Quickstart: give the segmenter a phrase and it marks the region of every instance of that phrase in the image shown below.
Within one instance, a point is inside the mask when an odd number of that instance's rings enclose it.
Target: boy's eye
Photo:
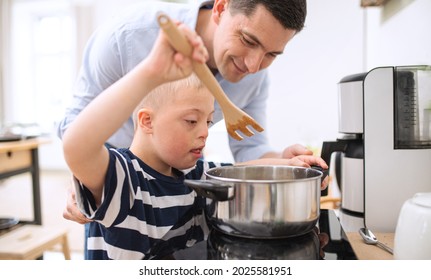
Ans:
[[[208,128],[209,127],[210,127],[214,124],[213,121],[207,121]]]
[[[195,124],[198,122],[194,120],[186,120],[187,123],[191,124]]]

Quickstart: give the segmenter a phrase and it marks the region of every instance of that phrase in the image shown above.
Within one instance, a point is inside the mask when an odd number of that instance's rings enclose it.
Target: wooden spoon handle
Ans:
[[[164,31],[173,47],[178,51],[187,56],[192,56],[192,47],[185,36],[181,32],[176,25],[166,14],[160,13],[157,18],[160,26]],[[193,65],[194,71],[199,78],[211,92],[214,96],[222,108],[229,104],[231,106],[235,106],[228,98],[225,94],[223,90],[206,64],[193,61]]]
[[[167,15],[163,13],[159,13],[158,17],[157,18],[159,25],[163,30],[167,36],[169,41],[176,50],[187,56],[191,56],[192,54],[192,48],[186,37],[183,35],[176,25]]]

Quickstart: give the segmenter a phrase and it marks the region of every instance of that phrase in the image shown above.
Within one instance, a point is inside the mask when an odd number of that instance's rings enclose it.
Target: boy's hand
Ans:
[[[193,49],[192,57],[188,57],[178,52],[172,47],[163,31],[161,29],[151,52],[146,60],[153,72],[154,77],[160,80],[161,83],[183,78],[188,76],[193,72],[192,59],[201,63],[205,63],[209,57],[208,52],[203,43],[202,38],[183,24],[179,24],[178,27],[184,34],[189,41]]]

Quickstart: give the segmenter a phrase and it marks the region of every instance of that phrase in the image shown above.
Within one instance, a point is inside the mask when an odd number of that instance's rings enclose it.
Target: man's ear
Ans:
[[[215,0],[213,5],[212,14],[214,21],[218,24],[220,21],[221,15],[226,11],[227,11],[228,2],[230,1],[226,0]]]
[[[142,129],[143,132],[148,133],[152,133],[152,128],[153,112],[152,110],[147,108],[142,108],[144,109],[140,109],[137,114],[137,127],[141,129]]]

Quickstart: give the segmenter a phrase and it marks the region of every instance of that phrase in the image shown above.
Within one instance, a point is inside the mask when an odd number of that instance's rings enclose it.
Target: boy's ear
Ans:
[[[141,129],[142,129],[143,132],[148,133],[152,133],[152,126],[153,112],[152,110],[147,108],[142,108],[144,109],[139,110],[137,114],[137,127]]]

